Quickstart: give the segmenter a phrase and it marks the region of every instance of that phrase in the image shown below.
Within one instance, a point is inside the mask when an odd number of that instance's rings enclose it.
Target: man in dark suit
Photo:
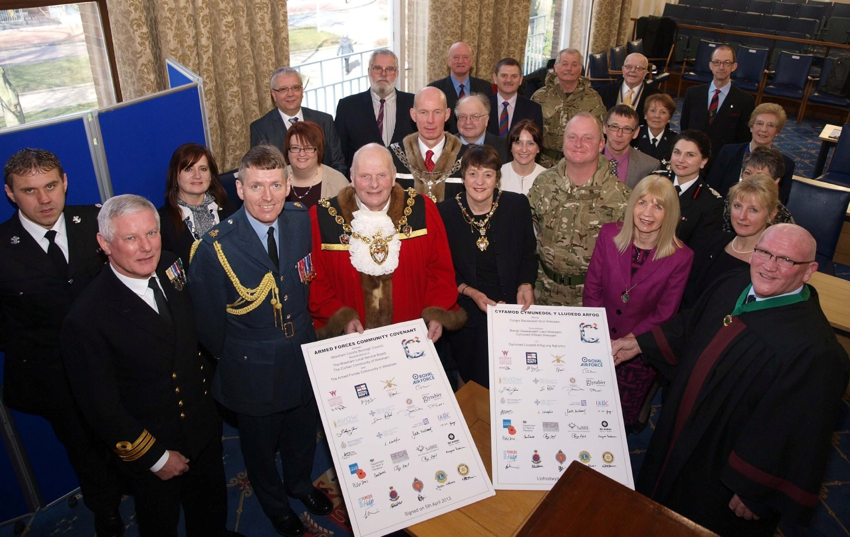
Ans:
[[[414,94],[398,91],[394,86],[398,73],[398,58],[390,49],[378,49],[370,56],[369,67],[370,89],[364,92],[346,97],[339,101],[336,112],[335,125],[347,167],[351,167],[353,156],[358,149],[368,143],[379,143],[387,147],[392,143],[400,143],[403,138],[417,129],[409,111],[413,108]],[[400,173],[410,173],[395,155],[394,164]]]
[[[97,535],[124,535],[124,526],[118,511],[121,495],[117,472],[106,444],[99,440],[85,422],[71,392],[59,350],[59,334],[62,321],[73,302],[102,269],[105,259],[97,244],[97,206],[65,206],[67,177],[56,155],[41,149],[24,149],[14,154],[5,164],[5,194],[20,208],[9,220],[0,225],[0,348],[5,354],[4,402],[13,409],[46,417],[65,449],[78,479],[86,505],[95,515]]]
[[[469,145],[474,144],[490,146],[497,150],[501,163],[507,162],[510,154],[507,148],[508,139],[492,134],[486,130],[490,115],[489,100],[482,94],[474,93],[460,99],[455,108],[455,115],[458,121],[458,136],[463,144],[458,156],[462,157]]]
[[[521,67],[518,61],[512,58],[504,58],[496,64],[494,75],[494,82],[498,89],[497,93],[489,96],[490,108],[490,117],[487,129],[490,133],[503,137],[507,136],[512,126],[521,121],[527,119],[533,121],[543,133],[542,109],[540,105],[523,96],[519,95],[518,91],[523,81]]]
[[[688,89],[683,104],[680,125],[682,131],[690,129],[698,130],[706,133],[711,141],[711,154],[716,156],[725,144],[750,142],[751,138],[748,122],[755,106],[753,96],[735,87],[731,82],[731,75],[737,67],[735,51],[727,45],[720,45],[714,51],[711,58],[710,67],[714,77],[710,84],[694,86]]]
[[[88,423],[116,454],[115,460],[134,488],[136,515],[141,535],[176,536],[182,506],[188,535],[227,535],[226,485],[222,460],[221,422],[207,388],[207,381],[195,334],[193,314],[188,292],[183,292],[186,278],[175,255],[161,253],[160,221],[154,205],[142,197],[128,194],[109,198],[98,216],[98,241],[110,262],[77,300],[63,322],[60,339],[61,348],[71,387]]]
[[[241,447],[247,471],[263,511],[281,536],[298,536],[305,532],[304,525],[290,506],[287,496],[298,498],[314,515],[327,515],[333,508],[331,501],[312,485],[311,474],[316,443],[318,412],[300,345],[316,340],[307,306],[308,284],[313,279],[310,221],[306,208],[297,202],[284,205],[290,186],[284,172],[286,164],[281,153],[271,145],[260,145],[249,150],[240,163],[236,191],[244,203],[242,208],[208,232],[199,243],[191,265],[190,277],[192,297],[197,311],[197,328],[201,342],[219,361],[212,384],[212,393],[215,399],[237,415]],[[281,453],[282,479],[275,460],[277,451]]]
[[[277,107],[250,124],[251,147],[265,142],[274,145],[282,152],[284,151],[284,139],[289,125],[300,120],[312,121],[321,127],[325,138],[325,151],[322,163],[337,170],[347,176],[347,168],[332,117],[328,114],[301,106],[303,98],[303,84],[300,73],[291,67],[280,67],[273,72],[270,82],[270,94]]]
[[[641,53],[632,53],[626,57],[623,67],[623,76],[613,82],[604,85],[598,91],[607,110],[619,104],[626,104],[636,111],[639,117],[639,124],[644,123],[644,101],[647,96],[661,92],[657,88],[644,82],[648,71],[648,59]]]
[[[491,83],[485,80],[471,76],[470,74],[474,61],[474,57],[470,47],[465,42],[457,42],[450,47],[447,57],[447,63],[450,69],[450,74],[445,78],[431,82],[429,86],[438,88],[446,95],[447,105],[450,110],[454,109],[457,102],[460,98],[474,92],[489,95],[493,93]],[[454,117],[449,117],[446,126],[448,132],[457,132],[457,123]]]

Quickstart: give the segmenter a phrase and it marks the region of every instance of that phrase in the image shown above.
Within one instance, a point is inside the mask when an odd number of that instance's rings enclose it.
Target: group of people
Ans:
[[[718,46],[711,59],[712,83],[688,89],[680,134],[669,129],[675,102],[646,81],[649,61],[639,53],[627,56],[622,77],[596,92],[581,74],[582,54],[572,49],[560,51],[543,87],[526,98],[519,63],[507,57],[496,64],[492,82],[472,77],[473,53],[465,43],[455,43],[446,56],[451,74],[412,94],[397,90],[398,60],[390,50],[377,50],[369,60],[370,89],[339,101],[336,118],[301,106],[304,85],[296,69],[279,67],[269,80],[274,109],[251,125],[251,148],[240,161],[235,187],[241,207],[225,193],[213,155],[203,146],[188,143],[175,151],[168,169],[163,208],[135,195],[115,196],[99,208],[64,206],[67,178],[54,154],[25,148],[5,163],[6,193],[20,210],[0,228],[0,327],[6,359],[5,401],[12,407],[46,416],[68,451],[99,535],[122,535],[119,498],[128,485],[135,496],[139,529],[145,535],[175,535],[182,504],[188,535],[227,535],[219,408],[234,415],[248,475],[262,509],[280,535],[298,536],[306,530],[288,501],[295,497],[314,515],[328,515],[334,505],[310,480],[319,417],[300,346],[314,340],[422,318],[453,382],[490,383],[486,306],[500,304],[604,307],[613,344],[624,419],[632,433],[646,425],[654,390],[666,385],[667,399],[638,481],[638,490],[720,534],[771,534],[781,516],[803,522],[814,505],[849,364],[806,281],[816,269],[814,239],[785,210],[794,162],[770,146],[786,120],[779,105],[752,106],[752,97],[731,85],[735,51]]]

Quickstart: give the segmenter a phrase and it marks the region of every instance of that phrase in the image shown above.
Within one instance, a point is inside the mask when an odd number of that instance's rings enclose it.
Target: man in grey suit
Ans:
[[[484,95],[477,92],[459,99],[454,111],[458,121],[458,135],[463,145],[458,156],[462,156],[471,144],[486,145],[491,146],[497,150],[502,164],[508,161],[507,139],[493,134],[486,130],[490,117],[490,106],[489,99]]]
[[[303,82],[300,74],[296,69],[289,67],[280,67],[273,72],[270,81],[270,94],[277,107],[250,125],[251,138],[251,148],[265,142],[277,147],[288,158],[284,150],[284,137],[289,126],[299,120],[313,121],[321,127],[325,138],[325,151],[322,163],[337,170],[347,176],[347,169],[339,140],[332,117],[328,114],[301,106],[303,98]]]
[[[639,181],[656,170],[660,169],[660,161],[629,146],[638,135],[639,116],[636,111],[626,104],[619,104],[610,109],[607,115],[603,130],[606,137],[606,143],[602,152],[603,156],[608,159],[612,168],[612,173],[616,176],[630,188],[633,189]]]

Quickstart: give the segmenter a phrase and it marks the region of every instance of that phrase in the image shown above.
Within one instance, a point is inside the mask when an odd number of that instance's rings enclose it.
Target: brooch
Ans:
[[[209,235],[214,238],[218,236],[220,230],[214,229],[210,231],[209,230]]]
[[[17,236],[12,236],[10,240],[11,244],[16,245],[20,243],[20,238]]]
[[[78,224],[81,222],[81,217],[79,216],[73,216],[72,219],[73,223]]]

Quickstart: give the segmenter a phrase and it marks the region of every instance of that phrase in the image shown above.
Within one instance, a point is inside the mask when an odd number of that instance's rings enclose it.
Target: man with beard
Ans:
[[[370,90],[340,99],[337,107],[335,123],[346,165],[350,170],[354,153],[360,148],[369,143],[379,143],[386,147],[393,143],[399,143],[403,138],[416,131],[416,124],[410,116],[409,110],[413,108],[414,94],[398,91],[394,85],[399,72],[397,55],[387,49],[379,49],[372,53],[369,63]],[[394,164],[401,173],[408,173],[407,168],[395,157]]]

